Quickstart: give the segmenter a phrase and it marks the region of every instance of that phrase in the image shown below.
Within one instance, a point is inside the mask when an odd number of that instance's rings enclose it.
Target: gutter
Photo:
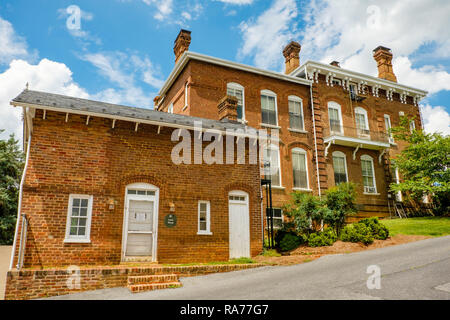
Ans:
[[[14,257],[15,253],[17,240],[19,225],[21,214],[22,197],[23,193],[23,187],[25,180],[28,164],[30,152],[31,140],[31,133],[29,134],[27,145],[26,158],[24,167],[21,180],[19,193],[18,210],[16,224],[15,232],[11,257],[10,263],[9,270],[12,270],[13,266]],[[24,125],[26,120],[25,108],[24,109]]]

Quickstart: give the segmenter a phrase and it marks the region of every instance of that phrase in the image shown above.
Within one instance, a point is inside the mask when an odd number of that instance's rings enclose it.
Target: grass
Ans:
[[[436,237],[441,236],[450,235],[450,217],[422,217],[418,218],[396,219],[387,220],[380,220],[380,222],[387,226],[390,232],[390,236],[394,236],[398,234],[409,235],[420,235]]]
[[[226,261],[216,261],[205,263],[196,263],[176,264],[164,264],[164,266],[186,266],[205,265],[217,265],[236,264],[251,264],[256,263],[255,261],[249,258],[242,257],[240,258],[233,259]]]
[[[282,255],[279,253],[274,249],[268,249],[264,248],[263,252],[261,254],[262,256],[267,257],[278,257]]]

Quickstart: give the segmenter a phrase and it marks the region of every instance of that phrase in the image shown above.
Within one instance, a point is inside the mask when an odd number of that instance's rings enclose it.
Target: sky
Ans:
[[[279,72],[284,72],[283,47],[291,40],[297,40],[302,46],[300,56],[301,63],[311,60],[328,63],[334,60],[340,61],[343,68],[377,76],[377,68],[371,51],[379,45],[391,48],[394,54],[393,67],[399,83],[426,90],[430,93],[420,104],[426,131],[450,134],[450,0],[205,0],[70,0],[0,0],[0,129],[5,129],[0,138],[5,138],[12,132],[17,138],[22,139],[21,109],[10,106],[9,102],[21,92],[28,82],[30,89],[57,93],[143,108],[153,108],[153,99],[174,67],[173,42],[181,28],[192,31],[191,51]]]

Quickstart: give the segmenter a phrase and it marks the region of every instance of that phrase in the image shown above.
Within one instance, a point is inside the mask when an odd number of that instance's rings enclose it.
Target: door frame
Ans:
[[[231,237],[230,220],[231,216],[230,211],[231,207],[230,204],[235,204],[244,205],[244,202],[240,201],[230,200],[230,196],[245,196],[245,205],[247,209],[248,227],[248,257],[251,257],[251,229],[250,212],[249,199],[249,195],[247,192],[239,190],[233,190],[228,193],[227,201],[228,199],[228,212],[229,234],[228,239],[229,237],[229,258],[232,259],[231,256]]]
[[[123,229],[122,236],[122,245],[121,260],[124,261],[126,256],[126,249],[128,232],[129,202],[130,200],[147,201],[153,201],[153,219],[152,242],[152,261],[155,262],[157,261],[157,250],[158,228],[159,204],[159,188],[153,185],[146,183],[134,183],[126,186],[125,190],[124,199]],[[134,189],[144,191],[154,191],[156,195],[142,195],[128,194],[128,189]]]

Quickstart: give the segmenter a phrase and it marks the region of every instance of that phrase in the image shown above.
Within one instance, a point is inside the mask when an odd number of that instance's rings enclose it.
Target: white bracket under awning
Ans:
[[[330,140],[328,144],[325,149],[325,158],[326,158],[328,154],[328,150],[332,143],[334,144],[334,140]]]
[[[353,153],[353,157],[352,155],[353,160],[356,160],[356,154],[360,147],[362,147],[362,144],[359,144],[355,149]]]
[[[378,158],[379,164],[381,164],[383,155],[389,150],[387,149],[383,149]]]

